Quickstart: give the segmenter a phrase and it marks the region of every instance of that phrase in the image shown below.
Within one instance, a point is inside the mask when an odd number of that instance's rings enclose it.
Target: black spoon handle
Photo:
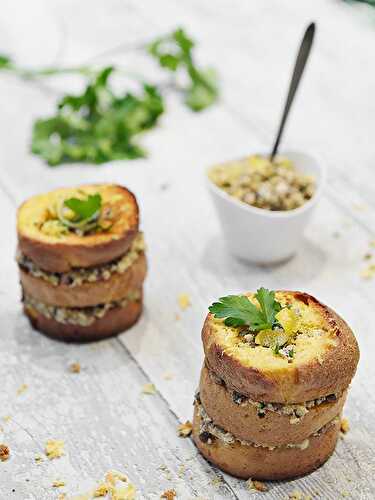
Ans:
[[[280,124],[279,125],[278,133],[270,157],[271,162],[277,153],[279,145],[287,118],[295,96],[301,78],[313,43],[315,32],[315,23],[311,23],[307,28],[300,45],[294,68],[284,109]]]

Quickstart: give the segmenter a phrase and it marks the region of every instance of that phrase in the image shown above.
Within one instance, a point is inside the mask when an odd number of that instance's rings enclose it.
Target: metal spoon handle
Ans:
[[[315,33],[315,23],[311,23],[307,28],[300,45],[294,68],[290,84],[286,102],[284,108],[276,139],[270,157],[271,162],[277,153],[279,145],[287,118],[291,107],[308,58],[310,53]]]

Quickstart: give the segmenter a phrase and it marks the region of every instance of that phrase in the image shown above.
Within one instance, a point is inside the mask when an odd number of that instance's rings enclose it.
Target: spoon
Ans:
[[[275,142],[269,158],[271,162],[272,162],[277,152],[287,118],[303,73],[313,43],[315,32],[315,23],[311,23],[307,28],[300,45],[289,87],[288,93]]]

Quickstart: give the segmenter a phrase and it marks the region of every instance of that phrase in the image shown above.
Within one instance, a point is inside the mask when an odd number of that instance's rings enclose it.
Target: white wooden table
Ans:
[[[176,2],[172,0],[79,0],[16,0],[2,3],[0,18],[0,51],[10,53],[22,64],[78,64],[105,52],[97,61],[118,63],[142,71],[143,62],[116,47],[148,38],[182,25],[197,38],[199,60],[213,64],[221,73],[222,97],[220,104],[196,116],[171,97],[160,127],[143,138],[150,151],[150,159],[95,166],[67,166],[51,169],[27,152],[32,120],[52,112],[58,91],[76,88],[76,82],[51,80],[46,85],[26,84],[9,75],[0,74],[0,208],[1,212],[0,271],[0,441],[10,445],[11,459],[0,464],[0,500],[55,500],[63,490],[70,496],[89,491],[110,468],[125,472],[137,487],[139,499],[159,498],[164,490],[174,488],[181,499],[249,498],[245,483],[223,474],[201,459],[191,441],[177,437],[177,424],[192,417],[192,401],[203,357],[199,331],[208,306],[218,295],[263,287],[307,290],[338,310],[349,321],[359,340],[362,357],[345,411],[352,427],[327,464],[309,476],[292,482],[270,483],[268,493],[254,493],[258,498],[285,499],[295,489],[316,498],[375,499],[374,423],[375,419],[375,336],[374,332],[375,280],[362,280],[359,272],[369,264],[362,259],[375,235],[375,159],[374,136],[375,114],[375,11],[366,6],[326,0],[292,2],[229,0]],[[58,186],[90,182],[111,181],[125,184],[136,193],[142,210],[142,225],[147,238],[150,267],[146,288],[146,309],[141,322],[129,332],[109,341],[85,345],[68,345],[52,341],[32,331],[22,313],[15,260],[15,207],[26,197]],[[207,165],[271,147],[297,44],[308,21],[318,21],[317,42],[285,136],[284,148],[305,150],[319,157],[328,169],[328,186],[298,255],[285,265],[272,268],[251,267],[231,259],[222,242],[219,225],[204,186],[203,173]],[[35,462],[47,439],[63,439],[67,455],[57,460]],[[182,313],[176,299],[181,292],[189,295],[193,306]],[[141,395],[145,383],[156,384],[156,395]],[[68,365],[78,361],[83,368],[80,374],[69,373]],[[67,482],[64,488],[51,488],[56,478]],[[16,392],[25,383],[28,387],[21,395]]]

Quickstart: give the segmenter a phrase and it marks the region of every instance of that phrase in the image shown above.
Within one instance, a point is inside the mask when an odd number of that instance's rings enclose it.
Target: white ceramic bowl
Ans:
[[[234,198],[218,187],[209,179],[207,173],[212,167],[206,172],[207,183],[222,226],[224,237],[229,251],[235,256],[250,262],[260,264],[273,264],[287,260],[296,253],[304,231],[311,217],[313,211],[320,197],[325,181],[325,171],[320,162],[308,154],[297,152],[283,152],[282,155],[292,160],[298,169],[305,173],[313,175],[316,179],[316,192],[312,198],[300,207],[289,211],[270,211],[248,205]]]

